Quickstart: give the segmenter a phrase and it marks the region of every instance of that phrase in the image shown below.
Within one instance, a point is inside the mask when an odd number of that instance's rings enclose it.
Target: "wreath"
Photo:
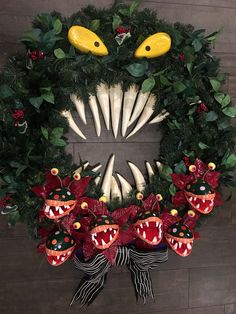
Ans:
[[[66,19],[56,12],[36,16],[33,21],[33,27],[22,36],[21,41],[26,47],[25,55],[18,54],[10,58],[0,78],[1,185],[0,204],[2,214],[6,215],[10,226],[21,220],[27,224],[32,235],[37,238],[39,252],[45,252],[49,263],[55,266],[60,265],[73,256],[76,266],[86,274],[73,297],[72,303],[76,300],[83,304],[89,304],[103,287],[108,270],[113,265],[127,265],[131,272],[137,296],[145,298],[153,295],[149,270],[168,259],[168,247],[181,256],[187,256],[191,253],[194,239],[200,237],[195,228],[200,217],[212,212],[214,206],[222,205],[222,199],[217,189],[222,185],[234,187],[233,172],[236,162],[233,119],[236,114],[229,95],[220,89],[227,76],[219,72],[219,61],[211,53],[211,47],[219,32],[206,35],[203,29],[195,30],[193,26],[177,23],[173,25],[157,18],[156,13],[147,9],[138,10],[139,1],[135,0],[130,6],[118,1],[109,9],[98,9],[90,5]],[[138,118],[137,123],[129,137],[148,121],[160,123],[162,137],[156,170],[148,165],[150,182],[144,187],[144,179],[135,165],[130,164],[137,186],[131,188],[125,180],[121,177],[122,198],[117,181],[113,182],[113,197],[109,201],[114,155],[110,160],[102,185],[97,185],[97,167],[73,164],[71,156],[65,152],[67,142],[66,135],[70,126],[80,137],[85,138],[81,128],[73,118],[75,106],[82,122],[86,123],[85,106],[91,107],[97,134],[101,133],[97,106],[101,108],[107,128],[110,122],[109,115],[110,108],[113,133],[117,136],[120,113],[123,105],[122,136],[126,134],[128,126]]]

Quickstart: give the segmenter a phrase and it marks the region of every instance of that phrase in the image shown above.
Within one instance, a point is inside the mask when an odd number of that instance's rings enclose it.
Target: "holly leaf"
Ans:
[[[37,109],[39,109],[43,102],[43,97],[39,96],[40,97],[33,97],[29,98],[29,102]]]
[[[113,31],[115,31],[115,30],[118,26],[122,25],[123,21],[122,23],[122,20],[118,14],[114,14],[113,17],[112,28],[113,26]]]
[[[172,197],[173,196],[175,195],[177,190],[176,189],[176,188],[173,183],[169,186],[169,191]]]
[[[90,25],[90,29],[95,32],[96,31],[99,29],[100,25],[100,20],[99,19],[95,19],[91,21]]]
[[[222,110],[222,111],[225,115],[233,118],[236,117],[236,107],[228,107]]]
[[[216,120],[217,120],[218,116],[218,114],[214,111],[209,111],[209,112],[205,114],[205,120],[208,122],[212,122]]]
[[[202,142],[199,142],[198,145],[202,150],[209,148],[210,147],[206,144]]]
[[[139,77],[143,76],[148,68],[148,62],[144,61],[146,62],[140,63],[136,62],[125,67],[125,68],[131,75],[135,77]]]
[[[49,138],[49,133],[47,129],[43,127],[41,127],[41,131],[45,139],[48,140]]]
[[[62,30],[62,24],[60,20],[58,19],[56,19],[53,24],[53,27],[55,34],[60,34]]]
[[[173,84],[174,92],[177,94],[183,92],[186,88],[186,86],[180,81],[175,82]]]
[[[213,95],[215,96],[214,97],[217,102],[221,104],[222,108],[226,107],[231,101],[230,97],[227,93],[226,95],[223,93],[217,93]]]
[[[54,139],[50,141],[54,146],[62,147],[66,146],[66,144],[65,140],[58,138]]]
[[[54,95],[51,89],[51,87],[46,87],[48,88],[42,88],[40,89],[41,93],[41,97],[46,101],[49,103],[55,104],[54,103]]]
[[[202,45],[201,41],[197,38],[195,38],[192,43],[193,49],[194,47],[195,52],[199,52],[201,50],[202,46]]]
[[[64,56],[66,56],[64,52],[61,48],[58,48],[54,50],[54,55],[55,55],[57,59],[62,59],[66,57]]]
[[[221,83],[217,80],[212,78],[211,77],[210,82],[214,91],[217,92],[218,92],[221,86]]]
[[[165,165],[164,165],[160,174],[160,176],[164,179],[169,182],[172,182],[171,174],[174,172],[172,170],[169,166]]]
[[[151,91],[155,85],[156,82],[155,81],[154,77],[152,76],[143,81],[141,89],[143,93],[145,93]]]
[[[141,0],[133,0],[133,1],[130,6],[129,13],[131,17],[132,15],[138,8],[141,2]]]
[[[5,99],[12,96],[14,92],[13,91],[8,85],[4,84],[0,86],[0,99]]]

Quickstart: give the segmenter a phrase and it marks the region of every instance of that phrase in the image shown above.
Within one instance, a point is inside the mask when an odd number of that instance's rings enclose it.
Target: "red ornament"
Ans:
[[[205,103],[201,102],[203,103],[200,103],[196,110],[196,111],[198,114],[202,112],[203,111],[204,112],[208,112],[208,109]]]
[[[38,59],[38,51],[33,51],[29,53],[29,55],[32,61],[34,61]]]
[[[43,51],[39,51],[38,54],[39,59],[44,59],[45,57],[45,53]]]
[[[122,26],[120,26],[115,29],[116,33],[121,34],[128,33],[129,31],[129,29]]]
[[[178,57],[179,61],[185,61],[185,54],[184,53],[180,53]]]
[[[25,112],[22,110],[18,109],[14,109],[11,115],[14,119],[18,121],[23,119],[25,115]]]

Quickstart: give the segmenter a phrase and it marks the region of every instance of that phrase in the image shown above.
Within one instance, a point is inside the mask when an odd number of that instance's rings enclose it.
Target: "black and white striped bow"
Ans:
[[[132,248],[123,247],[119,247],[117,253],[115,262],[115,266],[126,265],[131,272],[133,282],[137,298],[142,297],[145,302],[146,297],[153,296],[151,279],[150,274],[150,270],[156,267],[161,263],[166,262],[168,258],[168,253],[167,249],[160,251],[142,252]],[[85,275],[81,281],[71,301],[71,305],[77,301],[82,305],[90,305],[103,288],[106,280],[107,274],[112,265],[101,252],[90,260],[85,262],[80,258],[76,256],[74,260],[76,268],[77,268],[85,273]]]

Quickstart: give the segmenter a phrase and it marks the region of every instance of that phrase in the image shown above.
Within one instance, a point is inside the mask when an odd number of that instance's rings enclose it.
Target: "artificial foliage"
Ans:
[[[1,186],[0,199],[1,212],[7,216],[9,224],[13,225],[18,221],[26,222],[32,235],[39,240],[39,250],[51,252],[57,245],[64,246],[65,250],[47,257],[51,264],[63,262],[67,249],[76,249],[84,242],[83,258],[76,256],[78,265],[84,269],[86,258],[105,259],[106,271],[114,263],[121,265],[120,258],[124,262],[126,254],[131,258],[130,266],[135,278],[136,254],[133,247],[128,255],[128,246],[131,240],[135,247],[148,250],[153,260],[167,260],[154,254],[148,245],[159,244],[165,231],[167,244],[181,256],[187,256],[191,252],[195,226],[199,217],[198,204],[192,204],[186,190],[191,190],[200,199],[214,199],[217,206],[223,203],[216,189],[221,185],[235,187],[233,171],[236,164],[235,145],[235,129],[232,120],[236,115],[236,111],[228,94],[222,90],[227,75],[220,72],[220,62],[211,53],[212,45],[219,34],[215,32],[207,36],[204,29],[195,30],[193,26],[179,23],[171,24],[159,18],[154,11],[138,9],[139,1],[135,0],[130,6],[118,1],[109,9],[98,9],[92,6],[86,7],[66,19],[58,13],[40,14],[34,18],[31,29],[23,34],[21,41],[25,48],[25,53],[11,56],[0,77],[0,182]],[[161,123],[162,139],[158,159],[162,165],[141,195],[134,188],[128,198],[121,202],[115,199],[107,205],[100,199],[102,192],[94,183],[95,174],[87,168],[78,174],[70,156],[66,152],[68,124],[61,112],[75,109],[69,97],[74,93],[88,106],[88,95],[95,95],[97,86],[101,83],[111,86],[121,84],[125,92],[134,82],[145,92],[150,92],[156,96],[155,113],[160,113],[164,108],[170,115]],[[76,49],[68,39],[68,33],[72,26],[81,26],[93,32],[106,47],[103,56]],[[144,57],[140,58],[139,47],[151,34],[165,33],[172,39],[169,52],[154,58]],[[103,245],[108,234],[112,237],[108,247]],[[163,200],[157,204],[155,195],[162,195]],[[182,249],[175,250],[179,243],[184,243]],[[149,274],[147,270],[145,279],[149,285]],[[150,231],[155,224],[159,225],[159,229]],[[71,241],[69,246],[64,243],[68,237]],[[79,292],[83,291],[83,284],[75,295],[74,300]],[[217,172],[210,172],[217,164]],[[137,286],[137,293],[145,297]],[[179,237],[173,237],[176,228]],[[140,227],[145,221],[147,229]],[[147,237],[150,243],[143,245]],[[98,221],[97,226],[91,211]],[[97,284],[105,278],[99,277]],[[58,223],[62,230],[57,231]],[[208,192],[214,195],[208,198]],[[151,212],[146,210],[149,205]],[[63,212],[57,212],[59,207]]]

